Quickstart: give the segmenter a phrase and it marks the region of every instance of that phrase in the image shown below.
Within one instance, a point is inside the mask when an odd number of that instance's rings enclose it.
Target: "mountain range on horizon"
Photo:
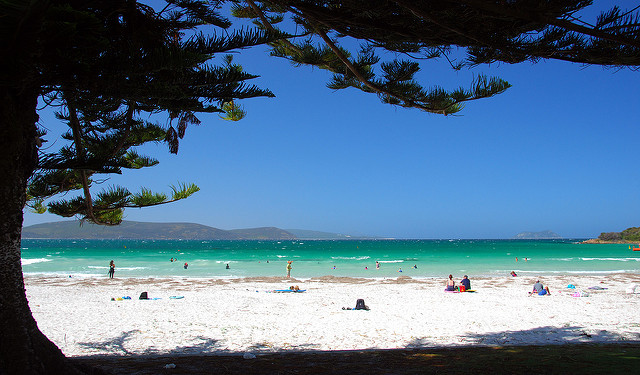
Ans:
[[[22,238],[27,239],[159,239],[174,240],[179,239],[188,240],[325,240],[374,239],[381,239],[380,237],[368,236],[360,236],[301,229],[282,229],[275,227],[265,227],[225,230],[201,224],[180,222],[167,223],[124,221],[119,226],[108,226],[98,225],[86,222],[82,224],[78,221],[60,221],[27,226],[22,229]],[[551,230],[537,232],[522,232],[516,235],[511,239],[559,239],[564,238]]]
[[[59,221],[28,226],[22,229],[22,238],[27,239],[142,239],[225,240],[285,240],[308,239],[351,239],[374,238],[374,237],[353,236],[335,233],[297,229],[282,229],[274,227],[266,227],[226,230],[195,223],[163,223],[124,221],[118,226],[108,226],[98,225],[86,222],[82,224],[78,221]]]

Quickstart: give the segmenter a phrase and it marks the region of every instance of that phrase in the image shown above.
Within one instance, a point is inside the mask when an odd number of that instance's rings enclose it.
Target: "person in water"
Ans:
[[[188,269],[188,265],[189,266],[187,262],[185,262],[183,267],[185,268],[183,269]]]
[[[455,285],[455,281],[453,279],[452,275],[450,274],[447,281],[446,282],[446,286],[445,291],[454,291],[457,289]]]
[[[467,275],[464,275],[463,279],[460,282],[461,285],[464,286],[465,291],[469,290],[471,289],[470,284],[470,280],[469,280]]]
[[[114,276],[115,269],[115,265],[113,260],[111,260],[109,266],[109,273],[108,271],[109,278],[113,278]]]
[[[230,268],[229,264],[226,264],[226,269],[230,269]]]

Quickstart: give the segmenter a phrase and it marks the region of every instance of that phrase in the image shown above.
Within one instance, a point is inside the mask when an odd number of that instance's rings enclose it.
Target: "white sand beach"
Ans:
[[[25,278],[27,294],[33,314],[40,328],[68,356],[107,354],[219,354],[285,351],[374,349],[474,345],[506,345],[623,342],[640,341],[640,294],[626,293],[629,286],[636,284],[640,293],[640,275],[616,274],[604,276],[565,276],[541,277],[540,281],[551,290],[551,296],[528,296],[536,277],[512,277],[471,279],[475,293],[444,293],[444,280],[407,278],[376,280],[327,277],[305,280],[278,278],[256,278],[232,280],[191,279],[106,279],[29,276]],[[275,289],[287,289],[291,284],[307,290],[303,293],[269,293]],[[358,298],[364,299],[370,311],[342,309],[354,306]],[[144,291],[154,300],[138,300],[139,294]],[[129,295],[131,300],[110,300]],[[584,297],[571,296],[581,290]],[[576,290],[567,289],[568,284],[576,285]],[[608,289],[600,290],[587,289],[595,286]],[[171,300],[170,296],[184,296]]]

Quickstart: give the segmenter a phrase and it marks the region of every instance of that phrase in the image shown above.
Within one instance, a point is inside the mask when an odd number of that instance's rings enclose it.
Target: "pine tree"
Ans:
[[[197,186],[184,183],[173,186],[171,196],[143,189],[133,194],[123,187],[114,186],[96,192],[99,175],[152,166],[158,161],[137,153],[136,148],[147,142],[167,142],[170,152],[176,153],[187,127],[199,124],[198,113],[224,113],[230,119],[241,118],[240,108],[234,101],[240,99],[274,95],[245,82],[257,76],[244,72],[227,57],[217,66],[212,64],[212,59],[229,51],[267,42],[279,35],[268,31],[241,31],[221,36],[201,34],[199,27],[205,25],[225,29],[231,24],[217,13],[219,4],[210,5],[205,1],[168,1],[165,8],[156,10],[132,0],[65,1],[57,0],[9,0],[0,3],[0,53],[4,57],[0,61],[0,170],[4,178],[0,185],[0,198],[3,214],[0,224],[0,259],[3,268],[0,274],[0,321],[3,333],[0,337],[0,374],[71,374],[79,372],[39,330],[28,306],[21,267],[20,243],[23,211],[26,202],[39,213],[47,209],[56,214],[108,225],[120,224],[124,208],[158,205],[185,198],[197,191]],[[36,108],[40,96],[48,106],[56,106],[58,119],[69,129],[56,144],[61,146],[56,152],[46,152],[41,147],[47,136],[38,123]],[[163,126],[142,119],[163,113],[168,116],[168,126]],[[55,200],[50,199],[67,192],[65,199]]]

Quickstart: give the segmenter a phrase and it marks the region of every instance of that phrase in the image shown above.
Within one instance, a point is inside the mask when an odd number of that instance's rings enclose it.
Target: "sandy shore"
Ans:
[[[306,280],[275,278],[260,278],[233,280],[183,279],[93,279],[25,277],[27,293],[31,308],[41,330],[69,356],[104,354],[217,354],[289,351],[406,348],[469,345],[505,345],[624,342],[640,342],[639,295],[627,293],[628,286],[640,283],[640,275],[615,275],[603,276],[558,276],[541,278],[541,282],[551,290],[551,295],[530,297],[528,293],[536,279],[528,277],[472,279],[473,293],[443,293],[444,280],[401,278],[397,279],[373,280],[328,277]],[[370,311],[342,310],[354,306],[358,298],[364,299]],[[275,289],[284,289],[297,284],[305,293],[269,293]],[[139,300],[138,296],[144,291],[157,300]],[[577,290],[589,295],[584,297],[571,296]],[[129,295],[131,300],[110,300]],[[587,289],[594,286],[608,289],[602,290]],[[577,289],[566,289],[572,283]],[[184,296],[181,300],[169,296]]]

